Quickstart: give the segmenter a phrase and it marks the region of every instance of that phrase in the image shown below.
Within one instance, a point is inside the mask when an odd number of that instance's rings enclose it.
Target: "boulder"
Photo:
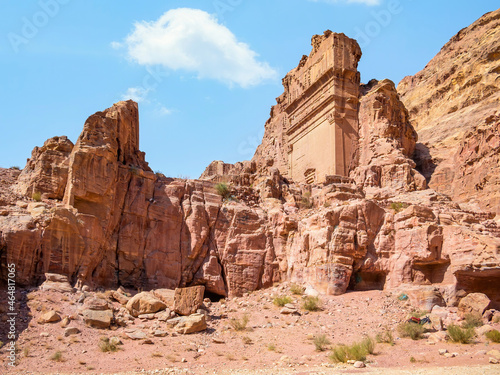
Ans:
[[[194,287],[183,288],[179,288],[175,289],[174,302],[174,310],[177,314],[185,316],[193,314],[200,308],[203,303],[204,294],[205,288],[204,286],[192,286]]]
[[[46,279],[40,287],[40,290],[47,291],[54,291],[62,293],[70,293],[74,292],[74,289],[69,283],[67,276],[57,274],[49,273],[45,274]]]
[[[136,329],[138,330],[134,330],[127,332],[125,332],[125,336],[133,340],[143,340],[147,338],[147,334],[144,331],[140,330]]]
[[[82,314],[84,322],[89,326],[95,328],[104,329],[109,328],[113,320],[113,310],[82,310]]]
[[[412,289],[407,290],[408,297],[409,295],[411,305],[418,309],[427,311],[431,311],[435,305],[442,306],[446,305],[440,292],[437,288],[431,287],[423,286]]]
[[[489,298],[485,294],[481,293],[470,293],[465,297],[460,300],[458,307],[458,316],[461,318],[465,318],[466,315],[471,314],[482,316],[485,310],[487,309],[491,302]]]
[[[88,298],[84,300],[83,310],[90,310],[99,311],[108,310],[109,308],[109,302],[104,299],[96,297],[91,297],[93,298]]]
[[[170,308],[174,307],[174,302],[175,290],[171,289],[157,289],[152,291],[153,295],[157,298],[161,300],[163,302]]]
[[[74,327],[67,327],[64,331],[64,336],[67,337],[73,335],[79,334],[80,332],[80,330],[78,328]]]
[[[61,321],[61,317],[60,316],[57,312],[53,311],[49,311],[41,315],[38,321],[41,324],[49,323],[53,323]]]
[[[159,311],[164,310],[167,306],[164,302],[154,297],[153,293],[145,292],[141,292],[134,296],[127,302],[126,307],[132,316],[137,317],[143,314],[148,314],[155,313]]]
[[[204,314],[192,314],[186,317],[183,317],[175,327],[175,332],[183,334],[188,334],[202,331],[206,330],[207,326],[205,316]]]
[[[118,302],[123,305],[126,305],[130,299],[131,298],[118,291],[114,291],[111,293],[111,297]]]

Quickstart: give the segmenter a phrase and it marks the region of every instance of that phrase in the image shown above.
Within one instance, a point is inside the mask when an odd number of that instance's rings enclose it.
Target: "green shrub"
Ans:
[[[330,341],[328,339],[325,334],[324,334],[313,337],[313,342],[315,346],[316,350],[317,351],[321,351],[321,352],[326,350],[328,345],[330,345]]]
[[[11,166],[10,169],[17,170],[19,171],[20,169],[20,167],[18,166]]]
[[[318,297],[314,296],[307,296],[304,300],[302,308],[308,311],[316,311],[320,310],[320,301]]]
[[[138,175],[139,173],[139,169],[138,167],[134,165],[130,165],[129,168],[129,172],[133,175]]]
[[[377,333],[375,339],[377,343],[386,343],[392,345],[394,345],[394,340],[393,335],[391,331],[387,329],[384,330],[384,331]]]
[[[483,321],[481,316],[477,314],[470,313],[465,316],[464,322],[463,320],[462,325],[462,327],[466,329],[468,328],[472,328],[479,327],[483,326]]]
[[[305,288],[295,283],[291,285],[290,290],[292,294],[297,295],[303,295],[305,290]]]
[[[417,340],[421,338],[425,330],[423,326],[419,324],[409,322],[405,322],[398,325],[398,332],[401,336],[402,337],[409,337],[413,340]]]
[[[356,342],[349,346],[343,345],[339,345],[333,348],[331,353],[329,359],[334,362],[340,362],[345,363],[349,360],[360,361],[365,361],[368,354],[373,354],[375,347],[375,343],[373,339],[369,337],[367,337],[360,342]]]
[[[452,341],[458,343],[467,344],[471,342],[473,337],[474,337],[475,333],[473,328],[462,328],[456,325],[451,324],[447,328],[448,335]]]
[[[375,342],[371,337],[367,336],[360,343],[363,350],[366,351],[367,354],[373,354],[374,352],[375,346]]]
[[[276,347],[275,344],[271,343],[270,342],[267,346],[267,349],[270,351],[276,352],[274,351],[276,351]]]
[[[410,314],[411,318],[412,317],[420,318],[428,314],[428,311],[424,310],[416,309],[418,310],[412,310],[412,312]]]
[[[408,207],[409,206],[405,203],[399,202],[392,202],[390,205],[391,209],[392,209],[397,213],[398,213]]]
[[[346,363],[348,359],[346,347],[345,345],[338,345],[332,349],[332,351],[329,357],[330,360],[335,363]]]
[[[485,335],[489,340],[495,343],[500,343],[500,332],[497,330],[494,330],[487,332]]]
[[[64,360],[63,355],[61,351],[57,351],[49,358],[52,360],[56,362],[64,362]]]
[[[42,200],[42,196],[40,192],[34,192],[32,195],[32,199],[36,201],[36,202],[40,202]]]
[[[215,188],[218,194],[219,195],[224,199],[222,200],[227,200],[232,197],[231,196],[230,188],[228,187],[226,183],[221,182],[217,184],[216,183]]]
[[[287,304],[292,302],[292,298],[288,296],[280,296],[274,298],[273,303],[277,306],[282,307]]]
[[[313,204],[311,200],[311,193],[309,192],[305,192],[302,196],[301,200],[301,204],[303,208],[309,209],[313,207]]]
[[[109,341],[111,340],[107,337],[101,337],[101,338],[98,344],[99,349],[103,352],[114,352],[118,351],[119,348],[114,344]]]
[[[236,331],[242,331],[246,330],[247,325],[249,321],[249,318],[247,314],[246,314],[240,319],[233,318],[230,320],[230,324],[232,328]]]
[[[410,362],[412,363],[416,363],[417,361],[412,355],[410,358]]]

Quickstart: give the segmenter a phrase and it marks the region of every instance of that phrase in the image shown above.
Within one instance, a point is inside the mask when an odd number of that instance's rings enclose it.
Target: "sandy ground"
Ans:
[[[33,291],[27,296],[28,291],[24,291],[19,308],[21,317],[17,328],[22,332],[17,342],[18,350],[16,367],[12,368],[7,365],[7,355],[5,345],[0,351],[3,363],[0,368],[1,374],[227,374],[343,374],[358,373],[391,375],[396,374],[500,374],[500,364],[489,364],[490,350],[500,350],[500,344],[491,343],[483,337],[477,337],[472,344],[465,345],[443,342],[432,344],[425,339],[414,341],[407,338],[399,338],[396,327],[413,309],[408,302],[398,300],[395,295],[381,291],[352,292],[339,296],[321,296],[321,311],[307,312],[301,308],[302,296],[292,295],[287,284],[221,302],[210,303],[208,329],[204,332],[188,335],[177,335],[162,322],[159,326],[170,333],[165,337],[148,336],[152,343],[146,345],[143,340],[125,339],[124,330],[139,329],[148,333],[159,322],[137,319],[126,327],[115,327],[111,330],[99,330],[86,327],[78,314],[77,294]],[[358,369],[351,364],[333,364],[329,358],[330,350],[316,351],[312,338],[323,334],[330,342],[328,347],[360,341],[366,334],[373,337],[385,327],[393,332],[395,345],[377,344],[373,355],[367,356],[366,368]],[[60,323],[37,324],[38,317],[44,310],[57,310],[61,315],[76,318],[69,326],[81,329],[81,334],[65,337]],[[281,308],[273,304],[274,296],[290,296],[302,315],[284,315],[280,313]],[[102,336],[120,338],[123,343],[119,351],[104,353],[99,349],[98,342]],[[249,319],[245,330],[237,331],[232,328],[231,319],[241,319],[246,315]],[[447,349],[449,353],[456,353],[456,357],[448,358],[439,354],[439,349]],[[61,362],[51,359],[58,350],[62,355]],[[498,322],[493,328],[500,329]],[[1,326],[6,327],[5,318]]]

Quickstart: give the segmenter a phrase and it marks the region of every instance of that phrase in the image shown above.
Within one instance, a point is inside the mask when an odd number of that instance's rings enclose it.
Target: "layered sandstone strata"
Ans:
[[[465,210],[446,196],[426,187],[424,178],[416,171],[412,155],[418,141],[406,109],[398,97],[393,83],[386,80],[359,87],[360,98],[353,101],[349,90],[337,92],[336,83],[348,78],[347,87],[358,78],[350,68],[339,78],[337,66],[320,68],[323,61],[351,68],[359,55],[355,42],[342,35],[328,33],[313,39],[313,53],[303,60],[290,84],[300,86],[306,70],[324,77],[295,97],[292,90],[278,100],[276,114],[266,126],[266,133],[253,161],[230,165],[215,161],[208,167],[203,180],[173,179],[151,172],[139,147],[139,121],[137,104],[131,101],[121,102],[88,118],[78,142],[67,152],[54,153],[53,146],[36,149],[19,179],[15,171],[0,170],[2,191],[0,197],[0,260],[3,279],[8,262],[17,264],[19,284],[34,284],[42,281],[45,273],[64,274],[74,286],[114,286],[121,285],[151,289],[204,285],[207,294],[235,295],[265,287],[283,279],[303,282],[323,293],[338,294],[349,289],[374,289],[434,285],[439,294],[435,299],[451,305],[456,304],[459,291],[487,293],[494,306],[500,306],[500,294],[495,286],[500,280],[500,229],[494,220],[494,214]],[[296,129],[310,124],[316,129],[359,125],[349,168],[350,176],[325,171],[311,179],[305,173],[298,184],[290,178],[287,137]],[[496,141],[497,117],[488,117],[487,126],[465,136],[460,156],[466,160],[495,158],[488,150]],[[278,127],[279,121],[302,106],[305,112],[317,108],[306,117],[315,120],[309,123],[299,116],[287,119],[302,124],[298,128]],[[221,197],[214,188],[217,181],[228,181],[231,197]],[[342,59],[319,59],[323,46],[329,51],[338,51]],[[320,112],[331,105],[333,113],[341,113],[342,122],[328,123],[329,112]],[[41,203],[31,200],[33,189],[43,192]],[[67,179],[61,178],[57,168],[46,168],[47,163],[64,169]],[[480,162],[464,166],[472,175]],[[48,140],[47,145],[66,143],[63,138]],[[355,104],[355,119],[350,106]]]
[[[491,118],[499,115],[500,83],[500,9],[485,15],[468,27],[463,29],[450,40],[422,71],[413,76],[406,77],[399,83],[398,88],[402,100],[409,112],[411,121],[418,133],[420,142],[417,146],[416,156],[420,169],[427,179],[431,188],[449,195],[456,201],[470,204],[470,208],[494,211],[500,214],[500,177],[496,172],[500,162],[498,136],[498,121]],[[474,139],[477,133],[482,139]]]

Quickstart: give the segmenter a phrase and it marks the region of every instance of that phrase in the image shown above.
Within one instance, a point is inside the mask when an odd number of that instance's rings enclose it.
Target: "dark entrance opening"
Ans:
[[[375,272],[355,272],[351,278],[350,282],[349,289],[356,291],[377,290],[383,290],[385,285],[386,279],[386,272],[377,271]]]
[[[218,302],[222,299],[226,297],[226,296],[218,294],[205,290],[204,294],[204,298],[209,298],[211,302]]]
[[[461,289],[468,293],[484,293],[492,301],[489,308],[500,309],[500,270],[493,269],[491,270],[485,270],[478,272],[468,271],[470,272],[457,272],[455,275],[457,279],[457,290]]]

